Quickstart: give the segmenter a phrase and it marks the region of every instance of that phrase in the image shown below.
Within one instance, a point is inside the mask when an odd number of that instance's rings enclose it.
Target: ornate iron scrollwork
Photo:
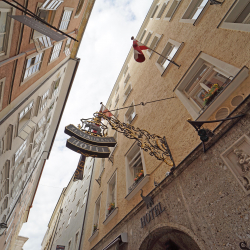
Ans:
[[[244,241],[245,242],[240,242],[239,245],[242,250],[250,250],[250,248],[247,247],[247,243]]]
[[[106,120],[111,127],[113,129],[120,133],[124,134],[127,138],[136,140],[138,144],[144,151],[149,152],[149,154],[166,163],[167,165],[175,167],[174,161],[169,148],[165,137],[159,137],[161,136],[155,134],[151,134],[147,131],[139,128],[136,128],[130,124],[125,123],[121,122],[116,118],[114,116],[110,117],[107,117],[104,113],[100,112],[95,112],[94,115],[95,124],[97,124],[101,126],[101,119],[102,119]]]

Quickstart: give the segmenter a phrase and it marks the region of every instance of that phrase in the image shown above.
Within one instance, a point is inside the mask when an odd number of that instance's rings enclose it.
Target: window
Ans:
[[[42,140],[44,136],[43,137],[43,132],[41,131],[36,138],[34,142],[35,145],[33,146],[37,146]]]
[[[78,17],[81,12],[81,11],[83,7],[83,3],[84,5],[85,0],[79,0],[79,1],[75,15],[75,17]]]
[[[131,149],[126,156],[125,160],[126,166],[127,172],[126,170],[127,182],[127,191],[129,195],[134,189],[137,193],[140,190],[135,190],[136,188],[139,189],[143,186],[140,186],[142,183],[145,185],[147,183],[143,183],[145,180],[149,180],[145,177],[146,173],[145,165],[143,157],[142,151],[139,146],[135,143],[133,147]]]
[[[154,16],[159,6],[159,4],[157,5],[156,6],[154,9],[150,18],[154,18]]]
[[[125,103],[128,97],[132,90],[132,87],[130,83],[124,94],[124,101],[123,105]]]
[[[68,223],[67,225],[71,224],[70,223],[71,218],[72,214],[72,210],[69,214]]]
[[[110,179],[108,183],[107,200],[107,205],[106,216],[108,216],[116,207],[116,172],[115,172]]]
[[[15,161],[16,163],[18,159],[22,154],[26,148],[27,144],[27,141],[24,141],[22,145],[20,147],[15,154]]]
[[[69,241],[68,244],[68,250],[71,250],[71,241]]]
[[[114,108],[117,106],[119,99],[119,94],[115,100]]]
[[[170,21],[172,18],[179,5],[181,1],[182,0],[173,0],[173,1],[168,11],[167,12],[166,16],[165,16],[164,20],[166,20]]]
[[[63,13],[63,14],[60,25],[59,29],[62,30],[67,30],[68,28],[71,17],[73,11],[68,9],[65,9]]]
[[[175,93],[182,102],[189,112],[195,120],[200,114],[204,120],[208,119],[213,112],[219,108],[219,105],[223,103],[229,96],[248,76],[248,70],[245,66],[240,70],[233,66],[223,62],[202,52],[185,75],[185,77],[180,81],[175,89]],[[204,113],[205,110],[209,110],[208,111]]]
[[[65,55],[68,56],[70,55],[70,50],[71,38],[67,38],[64,51]]]
[[[44,124],[46,119],[45,120],[45,116],[43,116],[39,121],[37,124],[37,131],[41,129],[42,125]]]
[[[85,191],[83,198],[83,206],[86,202],[87,196],[87,191]]]
[[[117,109],[114,114],[115,115],[113,116],[117,118],[119,114],[119,112]],[[116,108],[118,109],[118,107]]]
[[[132,106],[132,107],[129,108],[125,114],[125,122],[130,124],[130,122],[131,124],[136,115],[134,106],[133,106],[133,102],[130,106]]]
[[[105,167],[105,158],[101,159],[100,169],[99,176],[101,176],[103,171]]]
[[[59,86],[61,78],[58,78],[53,84],[53,92],[52,90],[53,96],[56,96],[59,91]]]
[[[61,42],[55,44],[52,51],[50,59],[49,63],[50,62],[51,62],[58,58],[60,54],[62,46],[62,42],[63,44],[62,40]]]
[[[124,70],[123,76],[124,75],[125,76],[128,70],[128,64]]]
[[[28,105],[20,112],[19,117],[19,130],[21,130],[27,123],[30,119],[33,105],[34,102],[33,101]]]
[[[201,14],[209,5],[209,0],[192,0],[183,16],[180,22],[184,22],[193,23],[197,20],[202,16]]]
[[[155,49],[157,46],[161,37],[160,35],[156,34],[151,43],[149,47],[152,49],[151,51],[150,49],[148,50],[147,51],[149,55],[150,58],[153,52],[152,50],[155,50]]]
[[[80,200],[79,200],[76,206],[76,215],[78,213],[80,206]]]
[[[145,29],[142,34],[139,40],[141,42],[145,35],[147,30]]]
[[[2,3],[0,6],[0,43],[0,56],[6,55],[8,48],[9,35],[11,19],[8,15],[10,15],[12,11],[11,7],[10,9],[9,6],[10,5],[6,5],[9,7],[5,8],[7,7],[2,8]]]
[[[95,232],[95,231],[98,227],[99,222],[100,208],[101,194],[96,201],[94,212],[93,228],[93,232]]]
[[[115,94],[117,94],[119,90],[119,83],[115,91]]]
[[[37,52],[42,52],[42,51],[51,47],[52,47],[52,43],[50,37],[43,35],[41,34],[39,37],[37,33],[39,33],[39,32],[35,32],[34,36],[33,37],[34,42]]]
[[[77,232],[75,238],[75,250],[79,249],[78,248],[79,232]]]
[[[233,5],[231,7],[227,15],[224,19],[220,26],[222,28],[235,30],[239,30],[243,31],[250,32],[250,0],[237,0],[239,1],[235,1]]]
[[[2,110],[3,106],[4,91],[5,81],[6,78],[4,78],[0,80],[0,110]]]
[[[126,78],[125,79],[124,84],[124,88],[128,82],[130,78],[130,74],[128,73]]]
[[[165,2],[164,2],[158,14],[156,19],[160,19],[166,8],[168,4],[169,0]]]
[[[149,41],[151,37],[153,32],[149,32],[144,42],[144,46],[145,44],[146,46]]]
[[[43,57],[43,53],[39,53],[34,56],[32,56],[27,59],[26,62],[24,74],[23,80],[24,80],[33,75],[40,70],[40,69],[42,62]]]
[[[55,0],[46,0],[42,6],[41,9],[50,10],[55,10],[61,5],[63,1]]]
[[[47,101],[49,94],[49,90],[48,90],[41,96],[40,103],[40,112],[42,112],[47,105]]]
[[[175,61],[174,60],[178,53],[177,53],[182,44],[175,41],[171,39],[169,39],[166,45],[161,53],[161,54],[165,57],[160,56],[159,55],[158,61],[157,59],[156,65],[161,74],[162,74],[167,71],[165,70],[171,66],[171,63],[166,59],[167,57],[169,60]]]

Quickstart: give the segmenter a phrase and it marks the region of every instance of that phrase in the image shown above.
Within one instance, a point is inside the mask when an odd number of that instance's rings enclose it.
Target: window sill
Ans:
[[[113,218],[118,212],[118,207],[116,207],[107,217],[103,223],[105,225],[107,225]]]
[[[98,235],[99,231],[99,229],[96,229],[88,240],[90,242]]]
[[[130,123],[128,122],[127,121],[128,124],[132,125],[134,121],[135,121],[138,116],[137,113],[133,119],[132,119]]]
[[[149,175],[145,175],[143,179],[137,184],[133,190],[129,193],[128,194],[128,195],[124,198],[128,201],[132,199],[138,192],[149,180]]]
[[[28,77],[20,83],[20,87],[21,86],[27,82],[39,73],[40,73],[40,70],[36,72],[35,73]]]

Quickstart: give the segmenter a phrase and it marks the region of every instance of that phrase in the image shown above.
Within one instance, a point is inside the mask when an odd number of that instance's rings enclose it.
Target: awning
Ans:
[[[127,233],[122,233],[119,235],[111,242],[104,248],[101,250],[116,250],[116,248],[115,247],[119,245],[121,244],[119,243],[128,243],[127,237]]]

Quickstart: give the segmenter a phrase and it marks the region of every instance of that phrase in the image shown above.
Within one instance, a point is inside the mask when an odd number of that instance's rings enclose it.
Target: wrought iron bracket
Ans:
[[[247,245],[247,244],[244,240],[243,242],[240,242],[239,245],[242,250],[250,250],[249,246],[248,248]]]
[[[222,2],[215,0],[210,0],[210,5],[219,5],[217,4],[222,5],[225,1],[225,0]]]
[[[203,150],[204,154],[206,152],[205,143],[207,140],[208,142],[208,138],[213,136],[214,135],[212,131],[208,129],[201,129],[202,125],[208,123],[213,123],[223,121],[231,120],[245,116],[245,114],[241,114],[233,117],[230,117],[223,119],[208,121],[195,121],[187,120],[195,129],[200,137],[201,140],[203,145]]]

